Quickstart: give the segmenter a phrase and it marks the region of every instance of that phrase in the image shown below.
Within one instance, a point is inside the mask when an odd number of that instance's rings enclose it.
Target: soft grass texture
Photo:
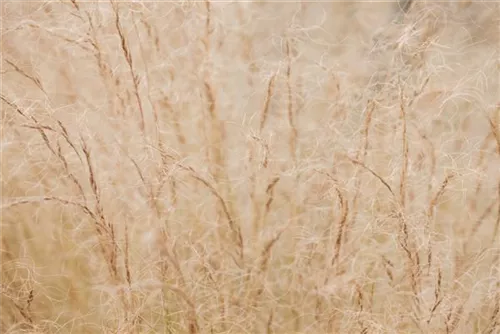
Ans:
[[[2,72],[1,333],[500,333],[500,231],[499,4],[478,1],[324,2],[85,2],[77,0],[56,2],[2,1]]]

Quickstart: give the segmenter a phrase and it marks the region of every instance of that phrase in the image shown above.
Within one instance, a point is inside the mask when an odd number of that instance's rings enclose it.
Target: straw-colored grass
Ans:
[[[1,333],[228,333],[500,333],[500,167],[499,4],[480,1],[318,2],[152,2],[92,1],[26,2],[12,0],[1,3],[1,89],[2,123],[1,146]]]

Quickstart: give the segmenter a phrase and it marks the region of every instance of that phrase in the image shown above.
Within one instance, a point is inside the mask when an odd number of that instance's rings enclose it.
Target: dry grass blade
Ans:
[[[392,189],[388,182],[383,179],[383,178],[370,168],[363,163],[355,159],[354,159],[347,157],[352,163],[360,166],[367,170],[381,182],[389,191],[393,196],[394,198],[395,196],[395,194]]]
[[[342,212],[340,221],[338,225],[339,226],[338,231],[337,237],[335,243],[334,255],[331,262],[332,265],[338,262],[340,254],[342,243],[342,239],[344,234],[345,228],[349,211],[349,206],[347,201],[338,188],[335,188],[339,200]]]
[[[26,118],[28,118],[28,116],[13,102],[9,100],[2,94],[0,97],[5,103],[14,109],[18,113],[22,116]]]
[[[453,179],[455,175],[450,174],[446,176],[446,177],[442,183],[438,191],[432,199],[427,210],[429,219],[434,213],[435,209],[435,208],[438,203],[438,202],[443,195],[449,182]]]
[[[57,122],[62,132],[63,137],[68,144],[73,150],[78,157],[81,163],[83,164],[83,160],[75,145],[71,140],[68,132],[64,125],[63,125],[61,121],[57,120]]]
[[[403,88],[400,83],[400,117],[402,121],[402,147],[403,165],[401,170],[400,185],[400,200],[401,206],[404,211],[406,204],[406,189],[408,174],[408,166],[409,162],[408,159],[409,153],[407,133],[407,127],[406,104],[403,92]]]
[[[280,179],[280,177],[274,177],[268,185],[266,189],[266,193],[268,197],[265,207],[265,209],[263,217],[265,218],[268,214],[270,211],[271,205],[273,201],[274,197],[274,189],[276,185]]]
[[[3,204],[1,208],[3,212],[3,210],[13,207],[21,205],[35,203],[39,203],[45,201],[53,201],[58,202],[62,204],[75,206],[80,208],[84,212],[91,217],[93,221],[97,221],[97,218],[93,212],[86,205],[70,200],[62,198],[54,197],[46,196],[48,197],[32,198],[24,199],[16,201],[12,201],[11,203]]]
[[[287,107],[288,121],[290,128],[291,133],[290,134],[289,144],[290,146],[290,155],[293,161],[297,160],[296,159],[297,149],[297,141],[298,131],[296,126],[294,109],[293,102],[291,82],[291,68],[292,64],[290,44],[289,40],[287,38],[286,43],[287,69],[286,72],[287,101]]]
[[[265,98],[263,110],[261,116],[260,126],[259,128],[261,133],[264,128],[265,125],[268,118],[270,104],[276,76],[276,74],[273,74],[271,78],[269,79],[266,96]]]
[[[14,63],[13,62],[8,60],[9,59],[5,59],[5,62],[14,68],[14,70],[31,81],[46,95],[46,93],[39,79],[33,76],[28,74],[20,68]]]

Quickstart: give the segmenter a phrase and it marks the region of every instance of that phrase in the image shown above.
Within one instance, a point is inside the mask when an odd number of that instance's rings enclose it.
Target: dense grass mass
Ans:
[[[499,4],[478,1],[320,2],[133,2],[72,0],[53,2],[2,1],[1,6],[1,94],[2,120],[1,149],[1,333],[278,333],[500,333],[500,167]]]

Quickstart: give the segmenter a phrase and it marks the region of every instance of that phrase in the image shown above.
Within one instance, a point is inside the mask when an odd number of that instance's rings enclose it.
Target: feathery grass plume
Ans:
[[[130,76],[132,77],[132,81],[134,88],[134,92],[140,114],[140,128],[144,133],[145,129],[145,118],[143,104],[142,99],[139,92],[139,88],[140,78],[136,71],[134,67],[133,57],[128,45],[125,34],[121,26],[120,21],[119,4],[110,0],[112,4],[115,17],[115,25],[120,41],[121,48],[130,72]]]

